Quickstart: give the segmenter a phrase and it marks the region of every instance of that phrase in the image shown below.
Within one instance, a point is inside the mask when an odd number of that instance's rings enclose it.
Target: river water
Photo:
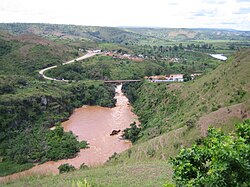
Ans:
[[[89,144],[89,149],[82,149],[75,158],[69,159],[60,160],[56,162],[54,161],[50,161],[40,165],[38,165],[28,170],[18,173],[4,177],[0,177],[0,183],[26,176],[36,175],[51,174],[59,174],[58,168],[61,164],[68,163],[78,168],[79,168],[82,163],[84,163],[89,166],[95,166],[100,165],[107,161],[115,152],[120,153],[125,150],[131,147],[132,145],[130,141],[124,140],[121,139],[121,132],[118,135],[110,136],[111,130],[123,130],[131,125],[134,121],[138,123],[138,117],[131,111],[131,107],[128,100],[125,96],[121,91],[122,85],[118,85],[116,89],[116,94],[115,98],[117,101],[116,106],[113,108],[102,107],[96,106],[84,106],[75,110],[71,116],[68,121],[64,122],[62,125],[65,131],[71,131],[78,136],[79,141],[83,140],[87,140]]]
[[[209,55],[217,59],[225,61],[226,59],[227,61],[227,57],[222,54],[211,54]]]

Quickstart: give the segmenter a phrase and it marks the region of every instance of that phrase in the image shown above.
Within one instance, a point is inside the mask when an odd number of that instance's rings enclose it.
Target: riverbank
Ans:
[[[131,147],[132,146],[131,142],[121,139],[121,133],[114,136],[110,136],[110,134],[114,129],[123,131],[126,127],[127,129],[131,123],[135,121],[138,123],[138,118],[131,110],[128,99],[126,97],[121,91],[122,85],[118,85],[116,89],[116,93],[115,98],[117,101],[116,106],[113,108],[102,107],[96,106],[86,106],[76,109],[71,116],[68,121],[64,122],[62,125],[65,131],[71,131],[78,137],[79,141],[85,140],[90,144],[88,149],[81,150],[79,154],[75,158],[69,159],[60,160],[56,162],[52,161],[36,166],[28,170],[18,173],[4,177],[0,177],[0,183],[6,182],[12,180],[14,180],[28,176],[37,175],[42,175],[59,174],[58,168],[61,164],[68,163],[78,168],[84,163],[89,166],[93,166],[100,165],[106,162],[115,152],[119,153]]]

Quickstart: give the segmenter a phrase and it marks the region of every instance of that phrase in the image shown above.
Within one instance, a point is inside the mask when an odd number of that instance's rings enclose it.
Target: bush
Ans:
[[[80,142],[79,145],[80,149],[85,149],[90,147],[88,145],[90,144],[86,143],[88,142],[84,140]]]
[[[236,136],[226,135],[220,131],[213,128],[208,129],[208,136],[202,140],[201,145],[194,145],[190,148],[182,149],[176,158],[171,158],[171,163],[173,164],[174,174],[174,178],[178,186],[199,186],[224,187],[228,186],[243,187],[250,186],[250,170],[249,166],[250,160],[250,146],[249,142],[250,138],[250,120],[248,120],[243,123],[236,125]]]
[[[130,124],[131,128],[126,128],[123,132],[123,133],[122,137],[129,140],[133,143],[137,140],[139,139],[139,134],[141,130],[142,129],[137,127],[135,121],[134,123]]]
[[[80,169],[87,169],[89,167],[84,163],[82,163],[80,167]]]
[[[67,163],[65,164],[63,164],[58,167],[60,175],[62,173],[64,173],[76,170],[76,168],[74,166],[70,165]]]

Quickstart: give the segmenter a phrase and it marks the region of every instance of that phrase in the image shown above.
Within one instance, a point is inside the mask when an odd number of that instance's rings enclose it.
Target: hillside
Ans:
[[[74,109],[84,104],[105,106],[110,107],[114,106],[114,88],[97,81],[88,81],[76,82],[71,84],[59,83],[51,81],[46,81],[39,76],[38,70],[51,65],[61,64],[69,59],[75,58],[79,54],[77,50],[69,46],[47,40],[39,36],[32,34],[13,35],[5,32],[0,32],[0,86],[0,117],[1,121],[0,130],[0,176],[6,175],[27,169],[33,166],[33,164],[50,160],[56,160],[64,158],[74,157],[80,149],[80,145],[75,136],[71,133],[64,133],[61,127],[54,133],[49,130],[50,126],[58,125],[69,117],[72,113]]]
[[[249,70],[250,66],[249,61],[249,50],[244,50],[237,53],[235,57],[233,57],[213,71],[193,81],[182,84],[170,84],[166,86],[165,84],[154,84],[146,82],[139,86],[136,91],[133,91],[134,87],[131,85],[126,88],[129,98],[132,98],[135,111],[141,118],[143,132],[141,136],[144,138],[148,137],[151,138],[159,135],[164,132],[170,131],[185,126],[195,127],[202,116],[239,103],[243,103],[246,107],[250,97],[249,92],[250,85],[249,84]],[[243,114],[243,117],[245,113],[243,109]]]
[[[0,29],[2,29],[15,34],[31,33],[49,38],[50,39],[57,39],[84,40],[88,40],[96,42],[103,42],[125,44],[125,45],[142,44],[142,45],[147,44],[155,45],[159,44],[163,45],[167,42],[172,40],[176,41],[177,40],[181,41],[190,40],[249,40],[250,36],[250,31],[245,31],[214,29],[188,29],[166,28],[133,28],[105,27],[89,26],[67,25],[44,24],[26,23],[0,23]]]
[[[169,40],[234,40],[249,39],[250,35],[250,31],[243,31],[220,29],[195,29],[189,28],[191,29],[170,28],[129,28],[126,30],[131,31],[144,35],[154,37],[161,39],[167,38]]]
[[[11,34],[4,32],[0,32],[0,56],[1,54],[0,63],[1,69],[0,71],[1,75],[8,75],[13,73],[17,75],[22,75],[34,77],[38,78],[36,71],[45,67],[52,65],[59,64],[67,60],[75,57],[78,55],[78,51],[74,48],[47,40],[39,36],[32,34],[11,35]]]
[[[43,177],[38,176],[11,183],[5,186],[38,186],[36,185],[45,186],[51,185],[56,186],[71,186],[74,181],[87,179],[89,183],[98,186],[160,186],[167,181],[171,181],[171,166],[166,163],[170,156],[175,156],[182,147],[189,146],[206,134],[208,125],[212,125],[220,128],[227,133],[234,131],[233,123],[244,120],[250,117],[250,79],[249,75],[250,69],[250,50],[246,49],[238,52],[226,62],[211,72],[191,82],[175,84],[159,84],[144,82],[138,85],[127,85],[124,89],[131,100],[134,107],[134,111],[140,116],[141,125],[142,129],[137,143],[130,149],[120,155],[114,155],[107,164],[102,167],[93,168],[82,170],[67,174],[57,176]],[[128,176],[127,173],[133,174]]]

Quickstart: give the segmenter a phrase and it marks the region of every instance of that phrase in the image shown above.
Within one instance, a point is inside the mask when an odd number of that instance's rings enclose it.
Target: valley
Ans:
[[[71,186],[86,179],[91,186],[175,186],[186,185],[185,181],[177,177],[178,159],[187,156],[180,156],[184,151],[188,152],[194,144],[205,146],[210,137],[209,127],[219,128],[225,134],[217,134],[216,138],[221,137],[221,141],[229,140],[228,135],[235,137],[231,142],[237,140],[236,136],[240,136],[242,145],[238,149],[246,155],[249,150],[248,135],[247,125],[250,114],[250,49],[249,31],[242,31],[187,29],[166,29],[103,27],[45,24],[8,24],[0,23],[0,121],[0,182],[4,186]],[[148,81],[147,77],[177,75],[183,75],[183,82],[158,82]],[[66,163],[75,167],[77,170],[62,174],[58,167]],[[248,160],[243,156],[233,158],[244,164]],[[237,178],[243,186],[247,186],[249,181]],[[113,130],[119,130],[118,134],[113,135]],[[195,73],[200,76],[191,78]],[[243,124],[241,128],[234,124]],[[203,180],[193,184],[202,184]],[[232,155],[239,155],[235,151]],[[217,133],[213,132],[211,137]]]

